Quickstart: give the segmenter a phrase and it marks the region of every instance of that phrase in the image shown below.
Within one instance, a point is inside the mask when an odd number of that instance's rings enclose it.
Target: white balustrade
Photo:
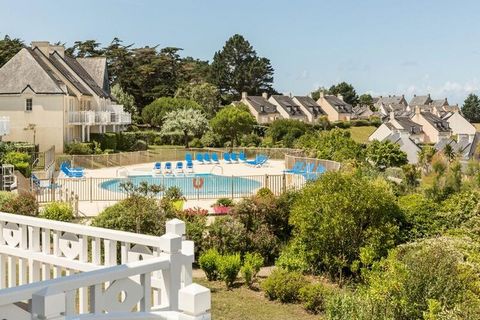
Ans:
[[[124,232],[4,213],[0,213],[0,289],[0,318],[8,320],[39,319],[210,319],[210,290],[192,283],[193,242],[184,240],[185,224],[177,218],[167,222],[165,235],[158,237]]]
[[[68,113],[68,117],[69,123],[74,124],[88,124],[92,125],[95,124],[96,117],[95,112],[96,111],[69,111]]]

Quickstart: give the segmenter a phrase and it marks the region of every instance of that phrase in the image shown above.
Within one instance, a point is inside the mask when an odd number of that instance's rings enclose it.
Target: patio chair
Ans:
[[[232,162],[237,162],[237,164],[239,160],[238,158],[238,154],[236,153],[231,153],[230,155]]]
[[[320,175],[324,173],[326,170],[324,166],[320,164],[319,164],[316,169],[316,170],[310,173],[307,173],[304,175],[306,179],[310,181],[315,180],[320,177]]]
[[[189,153],[188,152],[185,156],[185,161],[188,162],[192,162],[193,160],[192,155]]]
[[[156,162],[154,165],[153,170],[153,174],[156,175],[161,175],[162,173],[162,169],[161,164],[160,162]]]
[[[297,174],[302,173],[305,166],[305,163],[300,161],[296,161],[293,166],[292,169],[288,169],[283,171],[284,173],[288,173]]]
[[[200,153],[197,153],[196,156],[196,160],[199,164],[203,164],[205,163],[203,157],[204,156]]]
[[[264,165],[268,160],[268,157],[264,155],[257,155],[255,159],[255,160],[250,161],[246,161],[246,164],[256,167],[260,167]]]
[[[164,174],[172,174],[172,163],[170,162],[166,162],[164,168]]]
[[[223,159],[225,163],[230,164],[232,163],[230,153],[223,153]]]
[[[184,171],[183,162],[180,162],[180,161],[176,163],[175,169],[175,173],[179,174],[180,173],[184,173]]]
[[[213,163],[217,164],[221,163],[219,161],[218,154],[216,153],[212,153],[211,158],[211,159]]]
[[[248,160],[244,152],[240,152],[239,155],[239,160],[242,162],[246,162]]]
[[[192,161],[187,161],[186,164],[186,172],[190,173],[194,173],[194,166]]]
[[[211,161],[209,153],[204,153],[203,157],[206,164],[207,163],[211,163]]]

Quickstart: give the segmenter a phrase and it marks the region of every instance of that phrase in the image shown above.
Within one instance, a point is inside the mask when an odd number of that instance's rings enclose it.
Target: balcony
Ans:
[[[4,136],[9,134],[10,132],[10,118],[5,116],[1,116],[3,117],[0,117],[0,136]]]
[[[60,222],[5,213],[0,213],[0,314],[2,319],[13,320],[42,319],[47,320],[66,319],[159,319],[167,320],[180,319],[210,319],[210,290],[192,282],[192,265],[194,258],[194,246],[192,241],[183,240],[185,225],[182,221],[175,219],[167,222],[165,235],[157,237]]]
[[[72,111],[68,112],[68,119],[69,124],[86,125],[125,125],[131,123],[131,115],[128,113],[121,111]]]

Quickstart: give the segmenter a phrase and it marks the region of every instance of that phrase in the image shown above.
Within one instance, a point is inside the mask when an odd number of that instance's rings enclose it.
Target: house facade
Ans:
[[[447,121],[438,117],[431,112],[427,112],[421,111],[420,107],[417,106],[412,117],[411,116],[412,121],[416,123],[421,125],[424,133],[423,143],[438,143],[440,140],[447,139],[451,136],[452,132]]]
[[[339,121],[350,121],[353,116],[353,107],[349,104],[344,101],[341,95],[336,96],[334,95],[325,95],[324,92],[320,92],[320,97],[317,101],[317,104],[321,106],[322,110],[327,114],[328,120],[332,122]]]
[[[278,119],[283,118],[277,110],[276,106],[269,102],[267,93],[263,93],[262,96],[250,96],[245,92],[242,93],[242,98],[240,102],[247,106],[251,114],[255,117],[256,121],[260,124],[267,124],[272,122]]]
[[[116,132],[121,130],[131,123],[131,115],[123,111],[123,106],[115,104],[115,100],[110,94],[106,61],[105,57],[75,59],[65,54],[65,50],[63,46],[52,45],[47,42],[32,42],[31,47],[22,49],[0,69],[0,116],[10,117],[10,133],[4,137],[4,141],[23,141],[38,144],[41,152],[55,145],[56,152],[63,152],[64,144],[74,141],[88,141],[92,132],[100,133],[110,131]]]
[[[308,122],[307,115],[302,111],[301,106],[294,102],[294,101],[291,97],[283,95],[271,95],[268,101],[272,104],[276,106],[277,110],[284,119],[288,119],[297,120],[304,122]]]
[[[296,103],[307,117],[308,122],[313,123],[317,122],[317,120],[321,117],[326,116],[326,114],[313,98],[312,98],[308,96],[294,96],[292,99],[294,103]]]

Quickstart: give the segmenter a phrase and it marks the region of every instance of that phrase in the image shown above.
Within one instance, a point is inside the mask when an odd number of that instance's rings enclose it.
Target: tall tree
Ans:
[[[96,40],[87,40],[83,41],[75,41],[73,46],[65,50],[71,56],[83,58],[84,57],[94,57],[101,56],[105,53],[104,49],[100,48],[100,43],[96,42]]]
[[[219,112],[216,115],[210,122],[212,130],[223,137],[230,140],[231,144],[231,147],[233,147],[242,134],[247,134],[251,132],[255,123],[255,119],[249,112],[246,106],[242,105],[236,106],[231,105],[224,108]]]
[[[4,38],[0,40],[0,67],[1,67],[8,61],[17,53],[24,47],[24,45],[23,41],[17,38],[11,39],[7,34]]]
[[[274,92],[272,87],[274,70],[271,65],[269,59],[257,56],[256,52],[247,40],[239,34],[236,34],[228,39],[221,51],[215,53],[211,67],[211,74],[210,81],[219,88],[223,99],[228,102],[240,98],[242,91],[252,95],[257,95],[263,92]]]
[[[129,113],[134,117],[136,117],[138,113],[135,103],[134,97],[123,90],[119,84],[115,84],[112,88],[111,92],[112,94],[118,102],[119,104],[123,105],[124,109],[124,111]]]
[[[209,118],[213,117],[219,109],[220,105],[220,96],[219,91],[217,87],[209,83],[189,83],[182,86],[177,90],[175,94],[175,98],[183,98],[192,100],[198,103],[204,110]]]
[[[208,126],[208,121],[203,113],[199,110],[184,108],[186,109],[175,110],[170,112],[165,116],[162,128],[162,134],[166,136],[182,136],[184,139],[185,147],[189,148],[189,142],[191,137],[203,134],[207,130]]]
[[[480,100],[478,96],[474,94],[469,94],[467,98],[466,98],[462,107],[462,112],[466,119],[470,121],[471,122],[480,122]]]
[[[328,93],[334,95],[339,95],[339,94],[343,96],[343,100],[355,107],[358,103],[358,96],[353,86],[352,85],[345,82],[341,82],[341,83],[334,85],[333,85],[329,88]]]
[[[361,106],[368,106],[372,111],[374,108],[373,97],[369,94],[363,94],[359,97],[358,102]]]
[[[142,116],[144,123],[150,124],[151,126],[162,127],[164,119],[167,113],[175,110],[186,109],[193,109],[202,110],[201,106],[195,102],[191,100],[180,98],[162,97],[157,99],[147,106],[142,110]]]

